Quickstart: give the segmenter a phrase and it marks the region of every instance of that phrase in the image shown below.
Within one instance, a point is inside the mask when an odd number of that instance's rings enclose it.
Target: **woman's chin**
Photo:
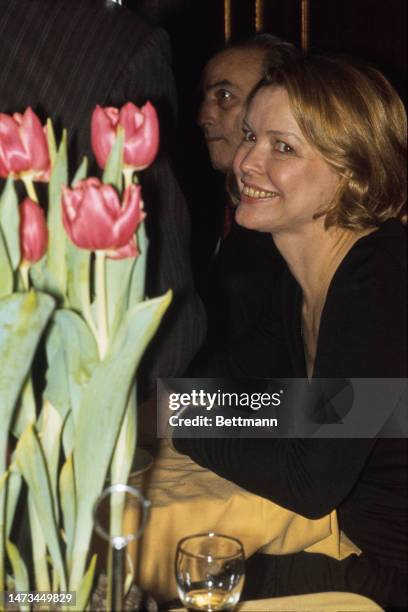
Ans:
[[[261,215],[255,213],[255,211],[251,209],[244,205],[238,205],[235,215],[235,221],[241,226],[247,229],[263,232],[270,232],[269,224],[265,223],[265,219],[262,219]]]

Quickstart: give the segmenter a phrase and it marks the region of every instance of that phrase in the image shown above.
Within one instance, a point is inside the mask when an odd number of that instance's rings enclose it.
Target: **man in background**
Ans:
[[[7,113],[22,112],[30,105],[44,121],[49,116],[53,119],[58,136],[62,127],[67,128],[71,139],[69,145],[70,159],[76,169],[81,155],[90,153],[90,117],[95,105],[120,107],[129,100],[139,106],[150,100],[159,113],[161,144],[158,157],[152,166],[140,175],[147,217],[147,231],[150,242],[146,293],[151,297],[162,294],[170,287],[174,293],[173,301],[142,363],[139,378],[145,385],[145,396],[153,392],[156,377],[181,375],[202,341],[205,330],[204,315],[201,303],[194,291],[189,256],[190,227],[185,201],[171,170],[168,155],[175,121],[176,93],[170,65],[171,58],[168,37],[163,30],[153,27],[124,7],[107,0],[0,0],[0,111]]]
[[[242,139],[242,125],[246,109],[246,100],[253,87],[264,77],[269,67],[277,67],[298,53],[293,45],[267,33],[255,35],[244,42],[229,45],[211,58],[204,69],[201,84],[202,93],[203,97],[198,118],[198,124],[202,129],[204,137],[207,143],[211,163],[214,169],[226,173],[231,169],[235,153]]]
[[[213,258],[209,268],[203,275],[202,292],[208,315],[208,347],[224,348],[249,329],[258,319],[269,295],[277,288],[284,263],[270,235],[248,230],[237,225],[233,219],[234,209],[225,191],[219,195],[219,207],[224,213],[218,232],[218,240],[213,249]],[[298,53],[294,46],[267,33],[256,35],[244,42],[228,46],[210,59],[204,70],[201,85],[203,98],[197,122],[201,128],[206,142],[211,163],[214,169],[223,174],[230,173],[235,153],[243,137],[242,127],[248,94],[270,67],[277,67]]]

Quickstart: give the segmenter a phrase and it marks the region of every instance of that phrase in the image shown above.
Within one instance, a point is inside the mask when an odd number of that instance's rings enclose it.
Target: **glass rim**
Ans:
[[[151,506],[151,502],[144,497],[140,490],[135,487],[121,483],[116,483],[105,488],[96,500],[93,506],[92,516],[95,530],[97,534],[112,545],[115,549],[119,550],[123,548],[129,543],[133,541],[138,540],[144,531],[147,523],[149,510]],[[112,536],[102,525],[99,520],[98,515],[101,503],[112,493],[120,493],[129,494],[138,501],[142,511],[142,521],[136,532],[125,535]]]
[[[201,559],[217,559],[222,560],[235,558],[239,554],[241,554],[245,560],[244,548],[242,542],[236,537],[217,532],[200,532],[202,533],[193,534],[186,536],[179,540],[176,551],[176,556],[179,551],[188,556]],[[239,550],[233,554],[223,555],[215,555],[200,553],[193,553],[186,550],[183,547],[186,541],[197,538],[204,538],[202,537],[213,538],[222,538],[228,540],[237,544]]]

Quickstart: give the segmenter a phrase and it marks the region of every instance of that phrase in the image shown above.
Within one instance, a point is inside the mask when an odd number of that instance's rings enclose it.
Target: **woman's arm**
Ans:
[[[180,452],[189,455],[194,461],[251,492],[266,498],[282,506],[311,519],[315,519],[325,515],[338,506],[347,495],[358,477],[376,440],[364,439],[347,440],[339,439],[185,439],[173,438],[174,447]]]

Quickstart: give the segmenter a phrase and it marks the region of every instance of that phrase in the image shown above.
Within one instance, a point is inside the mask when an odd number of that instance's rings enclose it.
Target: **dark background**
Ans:
[[[308,0],[309,10],[309,40],[311,50],[319,50],[348,53],[379,65],[397,77],[406,74],[406,0]],[[151,21],[162,24],[168,31],[172,40],[176,72],[182,86],[184,77],[191,75],[195,79],[207,58],[224,44],[224,0],[124,0],[124,4],[142,13]],[[264,0],[262,15],[265,30],[301,46],[301,0]],[[245,38],[255,32],[255,0],[231,0],[232,40]]]
[[[195,262],[199,261],[205,245],[205,233],[219,214],[220,208],[219,196],[222,192],[223,176],[211,170],[201,134],[195,123],[200,98],[199,93],[200,74],[209,57],[224,45],[224,0],[123,0],[124,4],[146,16],[150,21],[161,24],[169,33],[173,50],[173,67],[179,94],[178,154],[175,159],[176,171],[190,207],[193,225],[193,257]],[[308,38],[310,51],[343,53],[367,61],[382,70],[395,86],[402,98],[406,101],[406,18],[407,0],[309,0]],[[263,0],[263,29],[301,47],[301,0]],[[244,39],[255,32],[255,0],[231,0],[231,40]]]

